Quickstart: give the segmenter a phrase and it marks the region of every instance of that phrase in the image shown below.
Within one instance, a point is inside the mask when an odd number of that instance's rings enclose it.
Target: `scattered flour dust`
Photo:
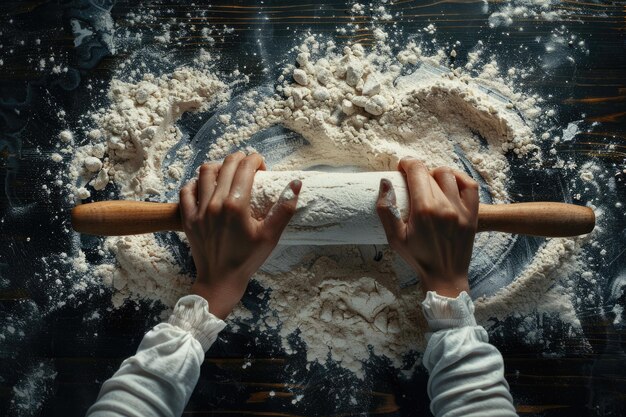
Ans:
[[[39,415],[38,412],[46,399],[54,389],[54,383],[57,373],[51,363],[44,361],[32,365],[28,371],[24,373],[23,377],[13,386],[10,392],[11,399],[7,415],[25,417]]]
[[[565,8],[559,8],[556,0],[506,0],[495,5],[495,9],[490,15],[488,19],[490,27],[509,26],[518,20],[523,22],[531,19],[536,20],[553,21],[558,20],[571,13]]]
[[[279,124],[301,134],[309,143],[273,165],[272,170],[301,170],[317,165],[350,166],[369,171],[394,170],[399,159],[410,155],[424,160],[430,167],[445,165],[461,168],[468,162],[483,179],[494,202],[508,202],[509,153],[532,164],[542,160],[531,127],[539,112],[534,98],[515,93],[498,77],[493,65],[483,71],[484,77],[473,78],[460,69],[444,70],[445,51],[428,57],[416,43],[393,55],[383,36],[377,36],[378,44],[369,51],[357,43],[340,49],[333,43],[312,35],[293,51],[298,66],[286,66],[272,95],[264,96],[253,90],[243,95],[247,107],[220,119],[226,126],[211,148],[206,159],[219,160],[235,147],[243,147],[254,133]],[[239,305],[232,318],[233,328],[245,321],[256,330],[278,329],[285,351],[293,350],[287,337],[297,332],[306,345],[307,360],[324,364],[329,356],[362,379],[370,352],[387,358],[399,369],[408,353],[423,351],[425,329],[419,303],[423,298],[419,284],[403,288],[398,284],[402,269],[394,255],[385,250],[379,263],[366,259],[358,245],[332,248],[304,247],[279,248],[254,279],[269,292],[269,308],[259,316]],[[136,84],[113,80],[110,90],[110,105],[92,115],[96,126],[88,135],[90,143],[75,150],[71,173],[77,184],[77,197],[114,183],[124,199],[161,198],[167,189],[164,174],[177,180],[191,150],[183,147],[172,161],[164,157],[182,136],[175,124],[183,112],[207,109],[230,98],[229,86],[207,71],[184,68],[158,78],[148,74]],[[151,235],[106,238],[101,249],[113,255],[116,261],[96,266],[92,273],[113,288],[113,305],[119,306],[129,299],[145,298],[159,300],[170,307],[187,291],[191,278],[182,273],[174,256]],[[483,326],[492,318],[504,318],[515,312],[546,310],[546,303],[576,324],[576,319],[567,293],[554,297],[555,285],[577,265],[581,241],[576,239],[549,239],[513,283],[493,296],[476,299],[476,315]],[[485,233],[478,235],[475,248],[492,257],[505,250],[511,238],[506,234]],[[497,87],[512,100],[499,99],[483,86]]]

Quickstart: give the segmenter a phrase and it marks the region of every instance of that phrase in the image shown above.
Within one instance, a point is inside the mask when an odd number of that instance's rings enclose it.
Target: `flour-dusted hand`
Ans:
[[[406,222],[401,219],[396,204],[395,193],[391,182],[385,179],[381,180],[377,209],[386,233],[389,244],[395,250],[409,263],[420,276],[424,291],[435,291],[441,295],[454,298],[463,291],[469,291],[468,280],[468,271],[477,224],[479,199],[478,192],[478,184],[466,174],[444,167],[438,168],[431,172],[422,162],[411,158],[405,158],[399,162],[399,169],[405,173],[409,190],[410,213]]]
[[[198,179],[187,184],[180,190],[180,204],[183,228],[188,238],[197,272],[197,276],[192,288],[192,292],[205,298],[209,303],[210,312],[222,319],[226,317],[243,296],[250,278],[266,260],[278,242],[282,232],[295,212],[299,193],[302,185],[298,179],[290,182],[278,201],[264,219],[255,219],[252,215],[250,203],[255,171],[266,168],[263,159],[258,153],[247,156],[242,152],[237,152],[226,157],[223,164],[215,163],[204,164],[200,167]]]

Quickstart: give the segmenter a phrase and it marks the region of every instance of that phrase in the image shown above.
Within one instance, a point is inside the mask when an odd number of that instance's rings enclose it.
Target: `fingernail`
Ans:
[[[385,178],[382,178],[380,182],[380,190],[381,194],[387,194],[391,188],[391,184],[389,180]]]
[[[298,195],[300,192],[302,187],[302,183],[301,180],[297,179],[290,182],[289,186],[295,195]]]
[[[395,191],[391,182],[387,178],[382,178],[380,185],[380,194],[383,199],[385,206],[389,207],[389,208],[396,217],[399,217],[399,211],[396,206],[396,198]]]
[[[385,197],[387,204],[387,205],[395,207],[396,203],[396,198],[395,191],[392,185],[389,181],[387,181],[389,185],[389,189],[387,193],[385,193]]]
[[[296,197],[299,193],[301,185],[300,181],[298,180],[294,180],[288,184],[282,192],[279,198],[279,201],[289,201],[295,199]],[[296,181],[300,183],[296,186]]]

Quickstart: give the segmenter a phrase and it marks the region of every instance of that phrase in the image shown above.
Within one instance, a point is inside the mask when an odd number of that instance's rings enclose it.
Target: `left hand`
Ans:
[[[250,278],[266,260],[278,242],[281,235],[296,210],[298,196],[302,183],[298,180],[290,182],[278,201],[271,209],[265,218],[258,220],[252,217],[250,205],[252,187],[256,170],[265,169],[263,158],[257,153],[246,156],[242,151],[226,156],[223,164],[215,163],[204,164],[200,167],[198,179],[188,183],[180,190],[180,206],[183,228],[188,238],[197,272],[196,279],[192,287],[192,292],[208,300],[210,312],[222,319],[226,318],[243,296]]]

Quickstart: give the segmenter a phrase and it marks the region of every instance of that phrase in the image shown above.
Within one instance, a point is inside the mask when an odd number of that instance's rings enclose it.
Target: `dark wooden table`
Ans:
[[[105,0],[3,1],[0,5],[0,166],[2,215],[0,222],[0,327],[0,415],[81,416],[95,399],[100,385],[136,347],[145,330],[157,322],[157,307],[141,302],[114,311],[109,308],[110,293],[88,290],[76,298],[70,298],[72,279],[79,279],[59,254],[89,246],[89,239],[69,233],[68,208],[61,186],[54,185],[60,166],[50,161],[61,128],[81,126],[81,116],[104,97],[107,85],[119,63],[141,50],[153,48],[162,72],[186,62],[202,47],[219,49],[224,69],[244,66],[253,84],[263,81],[260,70],[268,62],[278,61],[304,30],[333,35],[336,25],[347,23],[349,6],[341,2],[273,1],[255,2],[155,1],[142,2]],[[480,38],[504,66],[539,68],[525,80],[525,87],[547,98],[546,106],[557,108],[553,124],[565,128],[570,122],[583,119],[581,130],[572,141],[559,145],[558,151],[582,163],[594,160],[606,174],[599,189],[583,190],[582,200],[592,199],[604,209],[599,247],[589,251],[589,264],[598,277],[595,288],[578,288],[579,294],[594,294],[576,308],[584,334],[569,336],[556,318],[541,316],[543,336],[551,342],[549,347],[518,339],[514,331],[518,323],[512,318],[496,325],[490,338],[505,356],[506,372],[519,414],[532,416],[626,416],[626,361],[623,317],[615,317],[613,306],[626,304],[626,296],[618,290],[626,284],[625,158],[626,154],[626,3],[561,1],[553,7],[571,13],[551,22],[519,18],[511,27],[489,28],[483,1],[399,1],[385,6],[395,18],[384,26],[403,30],[407,37],[433,22],[437,28],[436,38],[441,46],[457,41],[458,65]],[[315,366],[307,371],[302,353],[287,355],[276,347],[276,337],[254,335],[244,331],[224,334],[207,356],[197,388],[187,408],[186,415],[429,415],[425,372],[422,368],[409,380],[402,380],[379,359],[368,365],[368,377],[361,382],[339,368]],[[551,61],[544,44],[553,32],[585,41],[583,47],[560,52],[575,59]],[[224,25],[235,28],[212,45],[196,33],[176,28],[175,22]],[[109,15],[116,24],[116,33],[143,31],[144,42],[118,41],[114,56],[106,42],[102,21]],[[372,43],[371,14],[356,18],[362,27],[355,34],[337,35],[338,40]],[[518,180],[516,186],[525,196],[554,198],[552,191],[528,178]],[[172,23],[173,42],[164,48],[150,42],[166,22]],[[138,9],[153,10],[155,20],[131,25],[126,15]],[[77,46],[72,31],[72,20],[95,33]],[[198,120],[183,120],[191,133]],[[88,260],[97,262],[99,254],[87,251]],[[53,64],[68,69],[57,74],[51,71]],[[56,58],[40,70],[40,59]],[[490,9],[501,7],[503,1],[489,2]],[[25,387],[31,398],[24,400],[19,394]],[[306,394],[295,406],[290,403],[299,394]],[[18,404],[32,404],[28,410],[20,409]],[[356,406],[348,402],[350,395],[357,400]],[[90,318],[95,310],[102,318]],[[9,326],[22,332],[10,333]]]

